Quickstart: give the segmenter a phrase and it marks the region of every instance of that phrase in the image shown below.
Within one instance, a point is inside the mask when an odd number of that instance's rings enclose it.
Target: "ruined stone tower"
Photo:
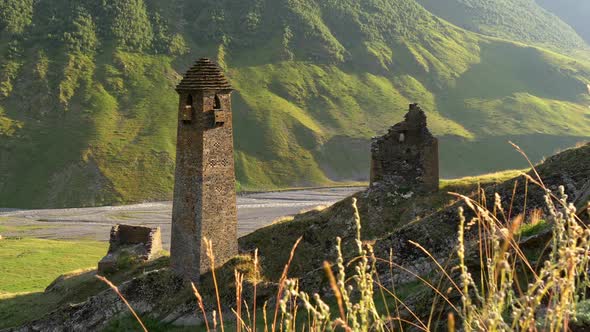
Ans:
[[[171,238],[171,266],[176,272],[193,281],[198,281],[200,275],[210,270],[210,263],[206,253],[204,237],[212,241],[216,265],[220,265],[238,253],[237,240],[237,210],[236,203],[231,102],[230,96],[232,88],[219,67],[208,59],[200,59],[186,74],[176,89],[180,96],[177,141],[177,150]]]
[[[371,186],[378,184],[393,185],[403,190],[415,192],[433,192],[438,190],[439,184],[438,149],[438,140],[428,131],[426,115],[417,104],[411,104],[403,122],[398,123],[389,129],[388,133],[381,137],[373,138],[371,149],[372,153],[370,177]]]

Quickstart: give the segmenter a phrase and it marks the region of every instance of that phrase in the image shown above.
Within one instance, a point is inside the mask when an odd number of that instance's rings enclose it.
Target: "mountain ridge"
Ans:
[[[558,9],[562,6],[555,6],[556,1],[544,0],[450,0],[439,1],[433,0],[417,0],[421,5],[430,12],[470,31],[493,37],[497,37],[547,48],[562,53],[569,53],[575,49],[588,49],[588,42],[576,27],[570,25],[571,20],[564,21],[560,17],[567,18]],[[571,2],[570,7],[576,7]]]
[[[576,30],[580,36],[586,40],[586,42],[590,44],[590,27],[587,23],[587,19],[590,14],[590,3],[582,1],[568,0],[561,1],[541,0],[535,0],[538,4],[547,10],[552,12],[558,16]]]
[[[396,1],[372,0],[366,2],[298,0],[281,1],[249,0],[238,4],[228,1],[118,1],[108,3],[28,1],[6,0],[15,7],[12,18],[0,17],[0,203],[12,207],[85,206],[169,199],[172,191],[177,97],[174,87],[195,59],[206,55],[220,64],[236,90],[234,97],[236,169],[239,190],[260,190],[294,186],[331,185],[338,181],[365,180],[368,170],[369,139],[400,120],[408,103],[419,102],[427,112],[431,129],[441,138],[441,164],[443,176],[452,177],[522,166],[506,141],[512,139],[525,146],[534,159],[588,138],[590,123],[586,113],[590,100],[586,85],[590,83],[590,66],[587,61],[524,45],[471,33],[445,22],[411,0]]]

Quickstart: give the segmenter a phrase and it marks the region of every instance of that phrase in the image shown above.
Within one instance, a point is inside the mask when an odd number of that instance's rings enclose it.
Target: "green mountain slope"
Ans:
[[[560,17],[565,22],[574,28],[580,36],[582,36],[590,45],[590,2],[581,0],[535,0],[538,4]]]
[[[546,10],[536,2],[545,2],[555,7],[562,7],[562,1],[550,0],[499,0],[416,0],[428,10],[438,16],[468,30],[491,36],[538,45],[562,52],[568,52],[572,49],[587,47],[584,40],[577,34],[576,30],[568,25],[569,21],[563,22],[558,16],[563,17],[559,13]],[[569,2],[583,2],[585,1],[572,0]]]
[[[241,189],[267,189],[291,186],[324,185],[339,181],[367,179],[370,137],[381,133],[401,119],[409,102],[420,102],[427,111],[431,127],[441,139],[441,174],[450,177],[523,166],[518,155],[505,143],[510,139],[522,144],[535,159],[590,137],[589,96],[590,64],[534,48],[476,35],[451,25],[434,16],[412,0],[343,0],[145,1],[139,0],[93,1],[41,1],[4,0],[0,22],[0,206],[71,206],[119,203],[171,198],[173,183],[177,97],[173,89],[180,76],[198,56],[215,58],[226,70],[234,87],[235,140],[238,182]]]

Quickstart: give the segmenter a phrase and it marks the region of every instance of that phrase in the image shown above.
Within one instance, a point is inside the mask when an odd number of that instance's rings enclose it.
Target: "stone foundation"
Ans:
[[[122,256],[134,261],[147,261],[159,257],[162,251],[161,231],[159,227],[153,228],[142,226],[123,225],[119,224],[112,227],[110,237],[110,246],[107,254],[98,264],[98,273],[101,274],[111,271],[116,270],[121,260]]]

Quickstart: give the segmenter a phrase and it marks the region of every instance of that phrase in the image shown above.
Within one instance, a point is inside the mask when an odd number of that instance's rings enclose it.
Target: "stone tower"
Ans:
[[[219,67],[208,59],[200,59],[190,68],[176,88],[180,96],[178,125],[175,182],[173,205],[171,242],[171,266],[178,273],[188,279],[198,282],[200,275],[210,270],[210,262],[207,255],[204,237],[212,241],[216,265],[221,265],[238,253],[237,236],[237,215],[233,147],[233,137],[231,99],[232,88]]]
[[[426,116],[422,109],[416,104],[411,104],[408,112],[405,116],[405,120],[391,127],[386,135],[373,139],[371,149],[372,155],[370,177],[371,186],[378,184],[393,185],[403,190],[415,192],[433,192],[438,190],[439,186],[438,141],[428,130]]]

